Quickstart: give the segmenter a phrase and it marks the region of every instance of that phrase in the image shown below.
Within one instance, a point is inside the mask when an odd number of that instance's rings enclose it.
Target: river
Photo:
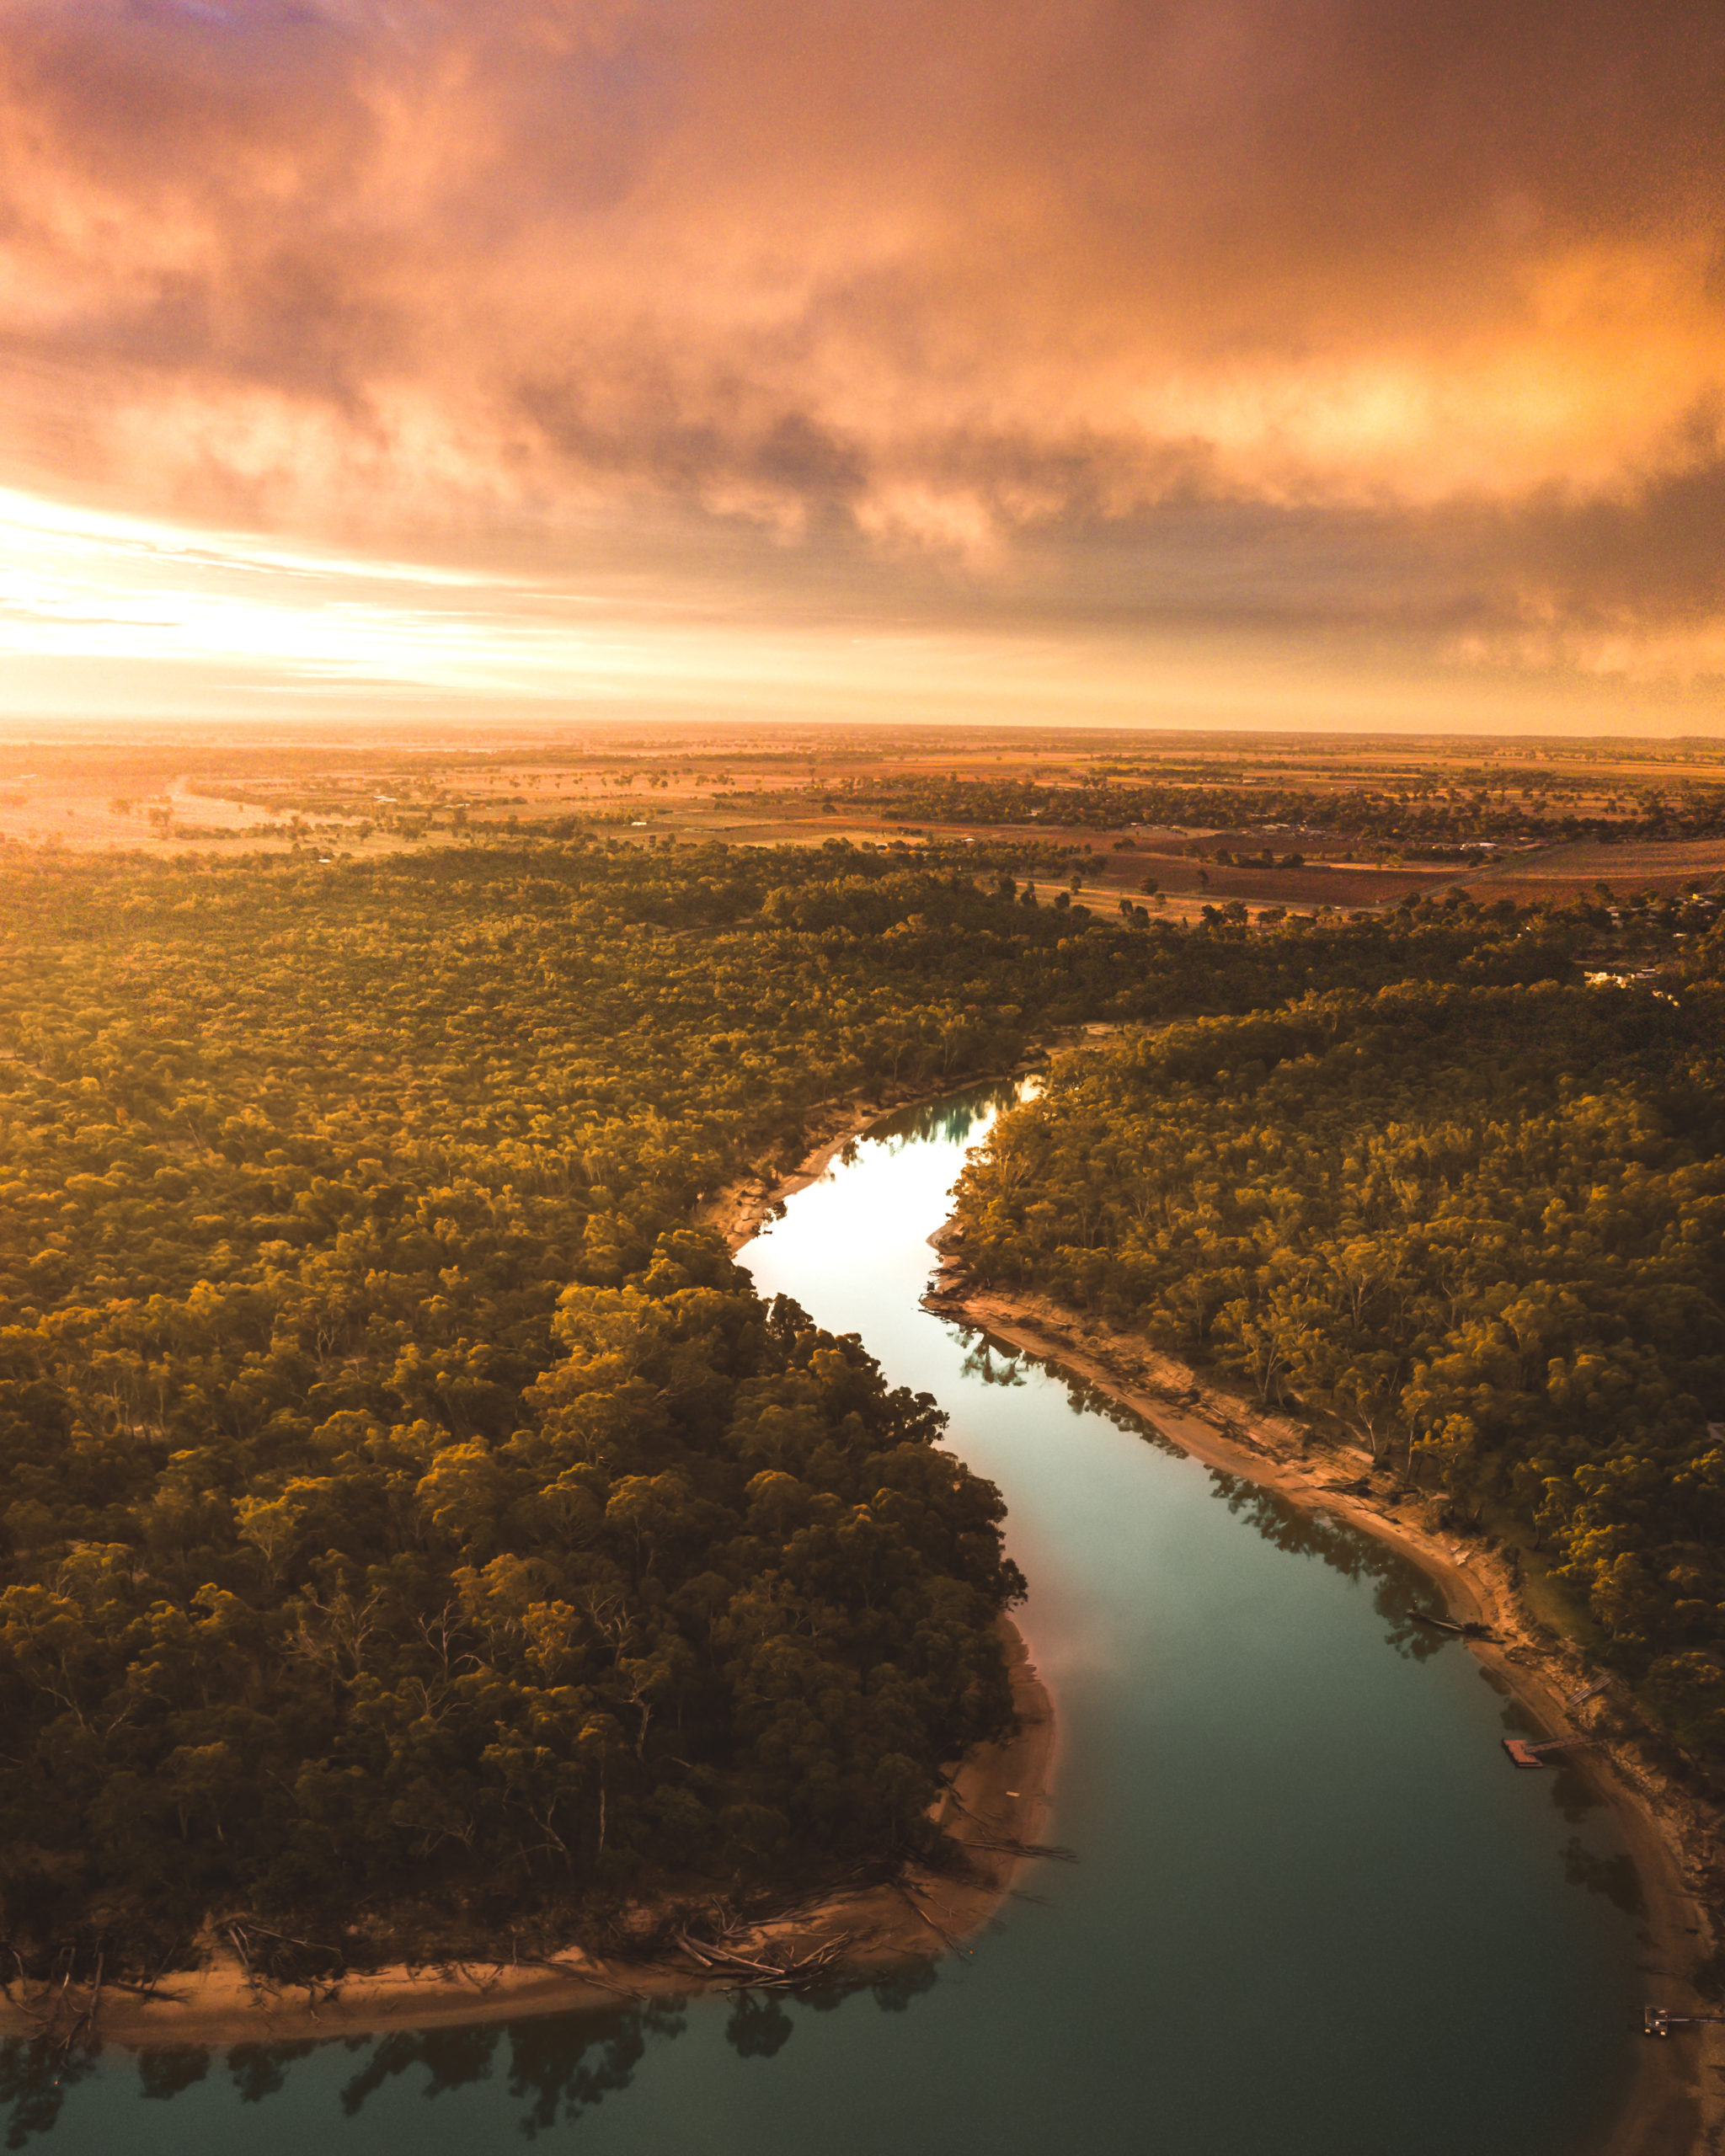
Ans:
[[[1437,1645],[1410,1622],[1421,1578],[1379,1545],[1194,1461],[1049,1371],[918,1306],[947,1191],[1001,1096],[988,1088],[907,1114],[862,1142],[742,1254],[763,1291],[788,1293],[830,1330],[858,1331],[894,1380],[933,1393],[952,1417],[951,1445],[1007,1495],[1011,1549],[1033,1583],[1021,1623],[1055,1697],[1060,1734],[1050,1835],[1078,1860],[1037,1864],[972,1952],[911,1978],[788,2004],[724,2002],[368,2039],[74,2063],[56,2085],[13,2046],[0,2068],[13,2147],[142,2156],[489,2154],[526,2136],[595,2156],[1578,2156],[1611,2115],[1634,2064],[1637,1890],[1605,1813],[1573,1772],[1514,1773],[1498,1740],[1525,1723],[1462,1648]]]

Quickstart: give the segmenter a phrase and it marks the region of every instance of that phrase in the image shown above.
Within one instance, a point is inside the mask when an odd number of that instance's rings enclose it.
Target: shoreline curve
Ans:
[[[1359,1467],[1299,1427],[1205,1390],[1199,1374],[1134,1334],[1106,1332],[1084,1313],[1034,1293],[1009,1293],[971,1283],[941,1230],[930,1240],[943,1262],[923,1306],[975,1325],[991,1337],[1076,1374],[1201,1462],[1269,1487],[1306,1509],[1321,1510],[1381,1541],[1418,1565],[1441,1591],[1451,1618],[1487,1625],[1498,1638],[1461,1642],[1505,1689],[1555,1731],[1578,1726],[1564,1700],[1584,1673],[1549,1634],[1535,1631],[1503,1560],[1489,1551],[1458,1550],[1413,1521],[1400,1519],[1328,1478]],[[1685,1881],[1686,1841],[1709,1833],[1699,1807],[1622,1753],[1598,1747],[1572,1762],[1612,1812],[1646,1897],[1644,1972],[1657,1980],[1658,2002],[1680,2012],[1710,2010],[1682,1971],[1708,1937],[1710,1911]],[[1703,2024],[1672,2040],[1642,2041],[1626,2097],[1583,2156],[1712,2156],[1725,2142],[1725,2024]],[[1170,1390],[1195,1396],[1171,1404]]]
[[[211,1952],[203,1969],[166,1977],[151,1997],[131,1989],[105,1993],[89,2042],[134,2051],[339,2037],[495,2022],[542,2015],[602,2010],[736,1989],[745,1977],[708,1970],[681,1951],[654,1959],[593,1955],[574,1943],[553,1956],[505,1963],[477,1959],[352,1972],[313,1988],[267,1984],[250,1978],[231,1949]],[[999,1620],[1019,1726],[1007,1740],[980,1747],[952,1769],[934,1819],[961,1857],[952,1870],[912,1865],[891,1882],[830,1892],[727,1935],[729,1949],[752,1958],[787,1951],[794,1959],[833,1946],[832,1980],[884,1976],[959,1951],[998,1913],[1022,1865],[1035,1860],[1048,1816],[1055,1732],[1052,1702],[1015,1625]],[[0,2036],[44,2036],[52,2033],[8,1993],[0,2001]],[[75,1992],[62,1999],[65,2011],[79,2015],[89,2001]],[[640,1912],[659,1929],[665,1906],[645,1903]]]

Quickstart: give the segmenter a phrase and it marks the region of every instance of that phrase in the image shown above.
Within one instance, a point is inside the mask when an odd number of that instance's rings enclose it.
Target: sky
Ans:
[[[1705,0],[0,0],[0,718],[545,720],[631,715],[1680,733],[1725,730],[1725,14]]]

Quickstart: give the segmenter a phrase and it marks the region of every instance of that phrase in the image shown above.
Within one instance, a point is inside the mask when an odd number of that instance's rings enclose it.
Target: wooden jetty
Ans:
[[[1661,2006],[1649,2004],[1644,2007],[1642,2033],[1647,2037],[1668,2038],[1674,2029],[1725,2020],[1725,2015],[1718,2013],[1680,2014]]]
[[[1503,1747],[1513,1764],[1519,1769],[1540,1769],[1545,1766],[1548,1753],[1588,1746],[1591,1740],[1584,1737],[1571,1737],[1538,1742],[1519,1738],[1503,1739]]]

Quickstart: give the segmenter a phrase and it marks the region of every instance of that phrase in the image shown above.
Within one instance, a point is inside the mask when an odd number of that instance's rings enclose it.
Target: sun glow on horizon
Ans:
[[[451,5],[147,6],[117,0],[0,0],[0,712],[229,698],[235,718],[283,698],[486,709],[585,698],[858,717],[1468,728],[1725,724],[1725,291],[1716,273],[1725,18],[1691,0],[1647,21],[1629,9],[1373,10],[1359,0],[1246,0],[1229,13],[1126,1],[813,11],[749,0],[717,10],[538,0]]]

